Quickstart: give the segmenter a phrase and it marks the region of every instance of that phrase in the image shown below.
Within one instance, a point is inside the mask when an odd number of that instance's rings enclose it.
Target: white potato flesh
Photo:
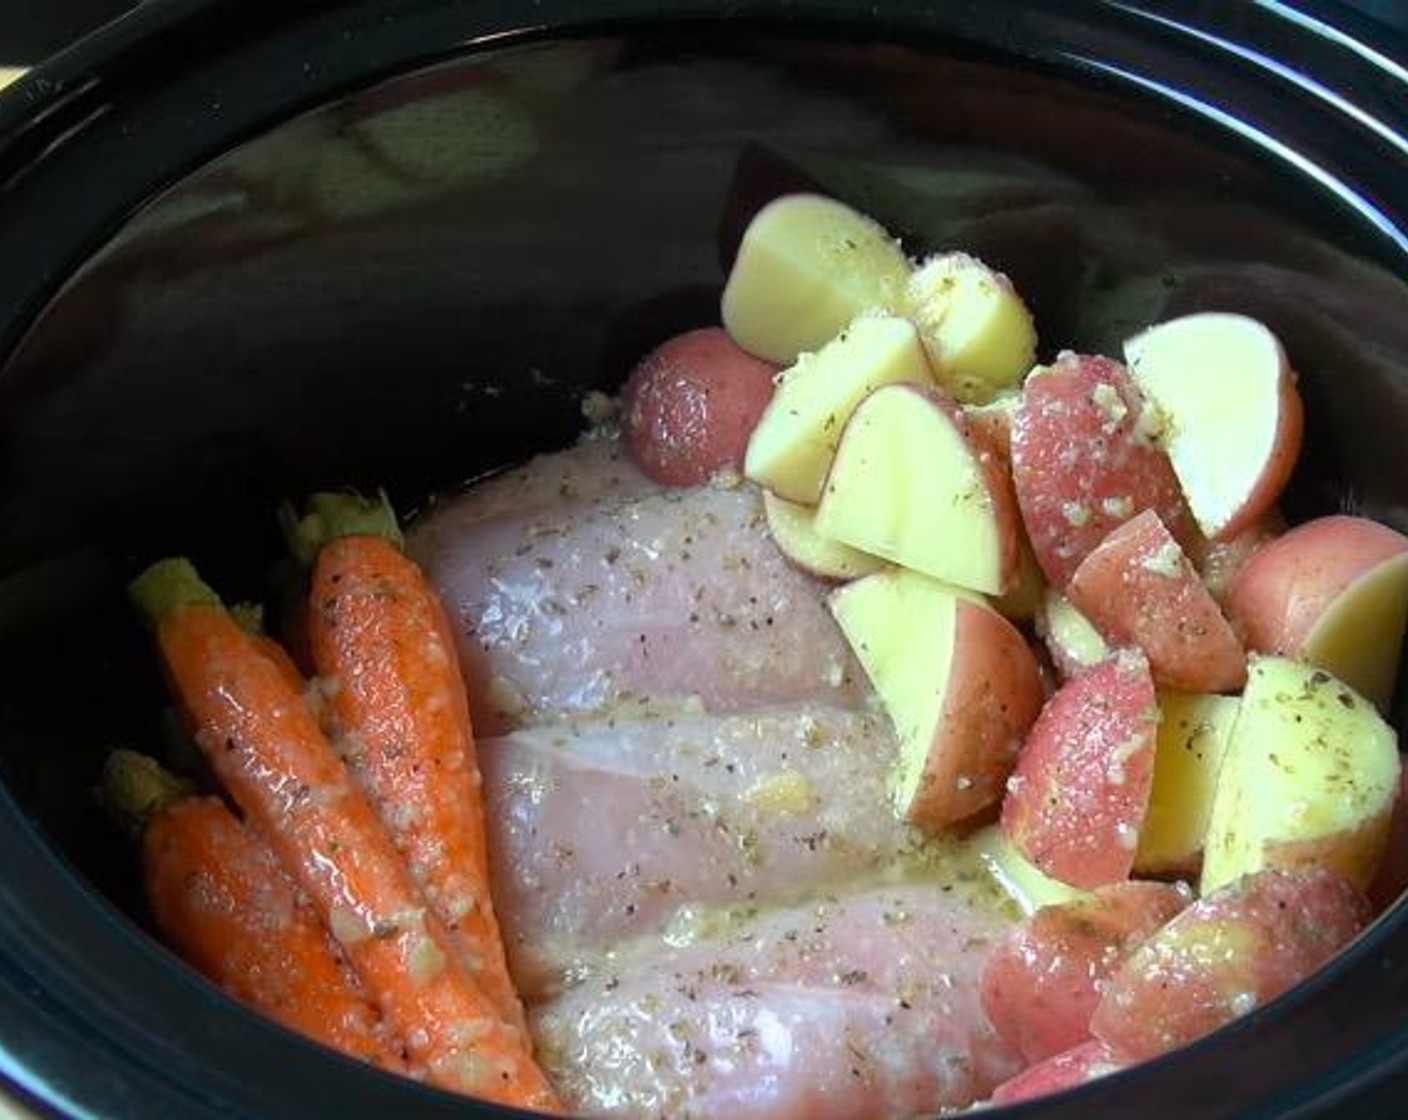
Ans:
[[[1292,467],[1301,440],[1301,408],[1292,373],[1279,340],[1265,325],[1246,316],[1206,311],[1159,324],[1124,342],[1125,361],[1139,389],[1154,403],[1161,420],[1161,438],[1194,517],[1207,537],[1221,539],[1235,534],[1273,504]]]
[[[988,594],[1003,594],[1016,574],[1016,514],[1009,496],[993,483],[990,464],[965,436],[960,421],[938,396],[906,384],[877,389],[859,405],[846,425],[818,506],[816,526],[820,534],[946,582]]]
[[[1048,876],[1023,856],[1006,837],[999,824],[991,824],[984,827],[972,835],[971,843],[982,864],[997,883],[1025,916],[1029,916],[1042,907],[1067,903],[1090,897],[1088,893]]]
[[[902,311],[910,265],[899,245],[878,223],[839,201],[815,194],[792,194],[774,200],[757,213],[745,231],[722,297],[722,325],[742,349],[780,365],[789,365],[803,352],[816,350],[859,314],[873,310]]]
[[[1031,314],[1006,277],[975,258],[957,251],[934,256],[913,271],[907,285],[908,307],[941,383],[963,402],[983,402],[1020,383],[1035,361],[1036,333]]]
[[[1213,694],[1160,691],[1159,700],[1160,716],[1150,803],[1139,838],[1134,865],[1135,872],[1181,872],[1195,869],[1200,859],[1219,771],[1240,705],[1238,698]]]
[[[1248,680],[1218,776],[1206,837],[1200,890],[1204,894],[1264,867],[1326,866],[1338,871],[1366,890],[1381,857],[1401,772],[1396,735],[1371,703],[1321,668],[1284,658],[1256,656],[1250,662]]]
[[[845,425],[858,403],[879,386],[900,382],[933,384],[930,367],[912,323],[896,316],[880,315],[859,317],[815,353],[806,353],[779,375],[777,391],[757,423],[745,453],[744,474],[789,502],[816,505]]]
[[[789,560],[803,570],[823,578],[844,580],[856,578],[885,568],[886,561],[820,535],[815,528],[815,508],[791,502],[768,491],[763,491],[763,504],[768,527],[775,544]]]

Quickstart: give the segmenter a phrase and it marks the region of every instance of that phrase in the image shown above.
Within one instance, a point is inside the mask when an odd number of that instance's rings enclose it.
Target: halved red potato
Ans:
[[[1199,868],[1218,776],[1241,701],[1235,697],[1161,690],[1158,697],[1160,712],[1151,796],[1134,863],[1135,873],[1160,874],[1195,874]]]
[[[1304,522],[1262,547],[1243,564],[1227,593],[1228,613],[1250,649],[1307,661],[1327,670],[1385,710],[1391,700],[1408,613],[1408,537],[1380,523],[1362,517],[1337,515]]]
[[[1066,683],[1046,704],[1022,747],[1003,803],[1001,825],[1012,844],[1047,875],[1073,886],[1089,889],[1126,879],[1130,873],[1151,790],[1158,714],[1155,689],[1145,656],[1136,650],[1120,650],[1106,661]]]
[[[913,325],[906,319],[885,315],[868,315],[857,318],[815,353],[805,353],[779,375],[776,393],[757,423],[747,446],[744,468],[747,477],[791,502],[816,505],[843,431],[855,407],[876,388],[899,381],[934,385],[929,365]]]
[[[883,385],[863,400],[846,423],[818,504],[815,525],[820,534],[940,580],[983,593],[1000,594],[1014,585],[1018,572],[1020,519],[1004,460],[983,438],[970,430],[957,404],[937,389],[911,384]]]
[[[1151,935],[1193,900],[1187,885],[1128,881],[1101,887],[1086,898],[1043,908],[1006,934],[992,952],[981,978],[982,1005],[997,1032],[1028,1063],[1041,1061],[1090,1039],[1089,1020],[1100,998],[1101,986],[1135,946]]]
[[[992,597],[992,605],[1007,618],[1020,622],[1027,622],[1035,619],[1039,613],[1047,585],[1034,553],[1024,531],[1019,524],[1017,528],[1017,570],[1011,586],[1002,595]]]
[[[1030,1067],[997,1086],[989,1097],[991,1104],[1001,1106],[1034,1099],[1075,1087],[1125,1068],[1128,1064],[1101,1042],[1087,1041]]]
[[[986,871],[1024,916],[1029,916],[1044,907],[1090,897],[1089,892],[1079,890],[1046,875],[1013,846],[998,824],[989,824],[975,831],[968,839],[970,850],[974,852]]]
[[[911,265],[899,245],[877,222],[841,202],[815,193],[786,194],[763,207],[753,218],[743,236],[721,299],[722,323],[736,343],[750,353],[784,366],[793,363],[801,353],[817,350],[861,313],[876,310],[903,313]]]
[[[1008,278],[967,253],[949,252],[930,257],[911,273],[906,290],[908,313],[915,323],[940,383],[960,400],[982,402],[1020,383],[1035,361],[1036,333],[1032,316]]]
[[[1401,774],[1396,734],[1367,700],[1322,669],[1282,658],[1253,655],[1248,680],[1219,772],[1205,840],[1200,890],[1205,894],[1263,867],[1322,866],[1332,868],[1363,890],[1372,882],[1383,852]]]
[[[1245,564],[1256,552],[1286,531],[1287,523],[1278,509],[1273,508],[1226,541],[1209,541],[1196,559],[1196,565],[1205,585],[1218,603],[1226,609],[1228,594],[1233,582]]]
[[[1066,588],[1066,595],[1111,646],[1137,645],[1147,656],[1155,682],[1163,686],[1187,691],[1224,692],[1239,689],[1246,679],[1245,653],[1232,628],[1184,552],[1153,510],[1146,510],[1113,530],[1079,565]]]
[[[782,553],[799,568],[823,579],[848,580],[878,571],[887,566],[886,561],[821,535],[815,528],[815,507],[793,503],[764,489],[762,498],[765,516],[772,539]]]
[[[979,598],[907,569],[894,568],[868,576],[833,591],[827,603],[894,723],[901,753],[892,788],[897,813],[917,826],[934,832],[962,822],[998,801],[1023,738],[1041,708],[1043,693],[1036,661],[1019,630]]]
[[[1104,661],[1110,654],[1111,648],[1099,632],[1065,595],[1053,588],[1047,587],[1035,619],[1037,633],[1041,637],[1062,680],[1068,680]]]
[[[1157,406],[1162,420],[1162,439],[1197,523],[1210,539],[1230,539],[1274,505],[1295,464],[1302,440],[1303,408],[1292,370],[1279,340],[1263,323],[1239,314],[1201,312],[1156,325],[1125,342],[1124,351],[1129,370],[1139,388]]]
[[[1078,565],[1113,529],[1147,508],[1156,511],[1186,552],[1195,548],[1199,536],[1168,459],[1156,440],[1150,411],[1121,364],[1110,359],[1065,352],[1053,365],[1036,369],[1026,379],[1011,429],[1011,469],[1023,520],[1038,560],[1051,585],[1063,590]]]
[[[1144,1060],[1185,1045],[1245,1015],[1308,977],[1361,930],[1370,914],[1361,894],[1344,877],[1325,869],[1305,868],[1294,871],[1265,869],[1242,878],[1195,902],[1132,952],[1108,980],[1091,1020],[1091,1032],[1117,1055],[1129,1061]]]
[[[645,475],[667,486],[701,485],[725,467],[740,468],[753,430],[773,395],[776,367],[739,349],[720,327],[693,330],[669,339],[644,357],[630,374],[622,396],[621,428],[627,450]]]

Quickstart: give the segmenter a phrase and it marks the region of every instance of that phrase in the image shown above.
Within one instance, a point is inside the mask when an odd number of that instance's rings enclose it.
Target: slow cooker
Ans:
[[[91,802],[103,752],[158,735],[159,681],[120,591],[140,563],[170,551],[192,552],[219,585],[259,595],[278,541],[269,511],[279,498],[325,484],[385,485],[405,509],[437,490],[572,438],[586,391],[616,389],[633,357],[673,331],[715,320],[724,270],[747,214],[783,189],[824,189],[881,218],[915,250],[960,245],[1008,272],[1033,304],[1044,344],[1109,350],[1131,327],[1170,312],[1222,306],[1265,318],[1297,357],[1309,420],[1306,452],[1290,491],[1295,516],[1351,508],[1408,528],[1408,44],[1316,3],[1081,2],[846,0],[384,0],[276,5],[156,0],[46,64],[0,98],[0,931],[0,1077],[40,1111],[72,1116],[484,1116],[505,1114],[361,1067],[279,1030],[221,996],[147,935],[131,854]],[[1391,1116],[1408,1078],[1408,909],[1398,904],[1310,983],[1192,1048],[1059,1097],[1014,1109],[1012,1116]]]

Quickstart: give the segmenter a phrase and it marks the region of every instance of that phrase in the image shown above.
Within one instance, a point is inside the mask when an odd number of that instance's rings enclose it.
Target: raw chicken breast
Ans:
[[[568,1106],[588,1115],[635,1117],[671,1116],[821,1120],[912,1115],[980,1100],[1021,1066],[1016,1054],[997,1038],[978,1004],[978,976],[1002,924],[959,888],[911,884],[858,892],[780,909],[735,915],[690,944],[625,946],[569,992],[539,1009],[534,1018],[540,1056]]]
[[[495,899],[522,992],[533,999],[622,937],[663,930],[685,906],[793,897],[886,872],[901,861],[939,858],[945,847],[924,840],[892,812],[884,783],[897,749],[890,723],[883,716],[810,706],[720,717],[697,715],[544,726],[481,742],[480,751],[496,867]]]
[[[457,631],[477,728],[483,735],[570,712],[601,712],[648,697],[698,704],[719,712],[803,700],[854,708],[863,694],[858,668],[823,603],[821,584],[790,567],[768,537],[759,497],[753,487],[662,490],[618,457],[616,440],[594,439],[483,485],[433,509],[414,526],[407,546],[436,584]]]

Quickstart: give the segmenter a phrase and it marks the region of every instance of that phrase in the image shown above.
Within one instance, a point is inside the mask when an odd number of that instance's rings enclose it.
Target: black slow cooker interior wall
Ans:
[[[90,803],[99,758],[113,745],[163,747],[162,695],[146,644],[122,602],[121,583],[147,558],[185,550],[230,594],[276,599],[274,504],[317,484],[386,485],[405,510],[477,473],[566,441],[579,427],[583,392],[615,388],[634,356],[670,332],[712,319],[730,248],[751,206],[784,188],[819,186],[876,213],[916,250],[962,244],[1009,271],[1034,303],[1045,344],[1112,351],[1127,331],[1160,315],[1212,305],[1264,316],[1284,337],[1302,369],[1311,429],[1291,501],[1297,514],[1356,507],[1408,528],[1408,463],[1398,452],[1408,424],[1408,306],[1400,250],[1308,183],[1178,111],[1089,73],[1075,82],[1047,62],[1016,69],[987,50],[940,39],[905,47],[857,28],[760,26],[748,36],[696,22],[610,29],[565,44],[506,48],[377,85],[281,126],[178,182],[102,247],[29,329],[0,381],[0,768],[23,809],[87,877],[139,918],[130,851]]]

